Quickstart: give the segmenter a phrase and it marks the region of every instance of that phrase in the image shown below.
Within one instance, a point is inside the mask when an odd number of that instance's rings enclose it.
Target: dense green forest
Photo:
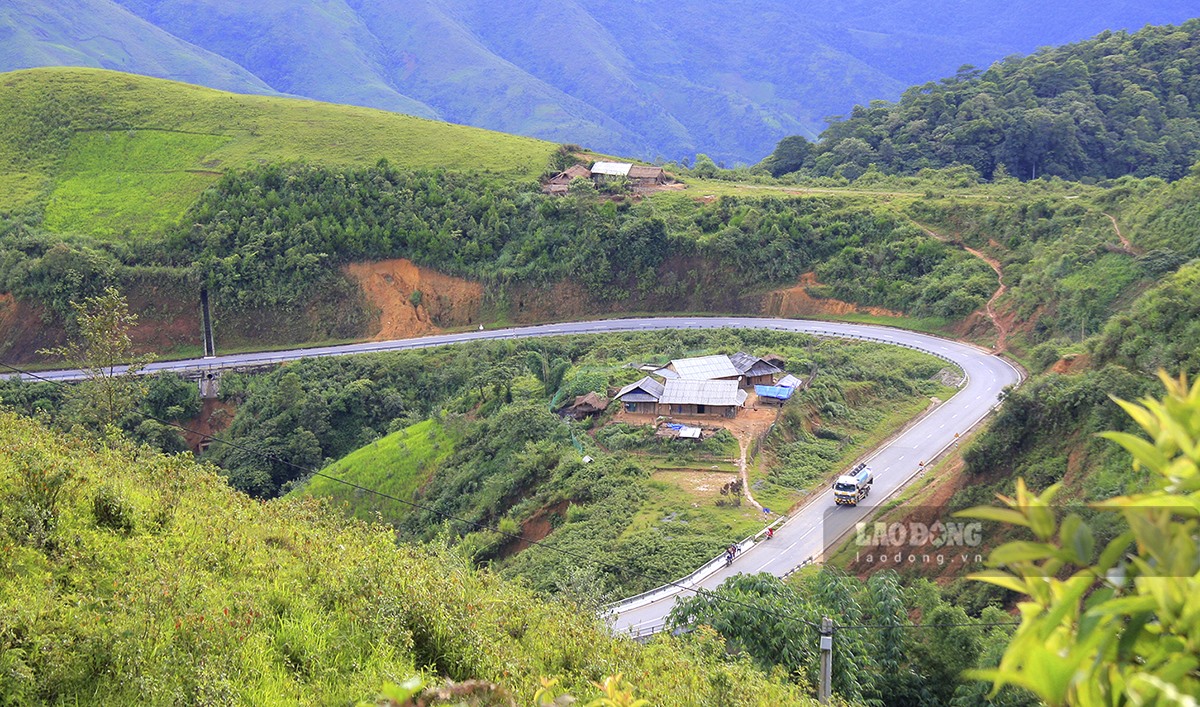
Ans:
[[[988,180],[1010,175],[1025,180],[1046,176],[1092,181],[1130,175],[1174,180],[1184,176],[1200,154],[1200,20],[1190,20],[1177,26],[1150,26],[1133,33],[1107,31],[1088,41],[1041,50],[1030,56],[1008,58],[984,69],[965,66],[954,76],[908,89],[897,102],[877,101],[855,107],[846,119],[833,121],[814,145],[799,137],[786,138],[763,163],[775,176],[795,171],[804,176],[843,176],[853,180],[873,164],[886,173],[905,174],[957,164],[969,165]]]

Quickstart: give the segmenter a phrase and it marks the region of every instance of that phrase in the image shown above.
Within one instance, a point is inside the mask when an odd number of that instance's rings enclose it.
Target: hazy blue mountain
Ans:
[[[790,0],[694,0],[685,4],[650,0],[224,0],[91,0],[76,12],[80,22],[103,27],[123,19],[100,10],[115,3],[179,39],[232,61],[276,90],[331,101],[372,106],[588,146],[603,151],[652,158],[681,159],[702,151],[725,163],[758,161],[786,134],[817,136],[829,115],[841,115],[875,98],[896,99],[906,87],[954,73],[962,64],[986,66],[1007,55],[1082,39],[1105,29],[1136,29],[1148,23],[1178,22],[1199,13],[1194,0],[838,0],[805,4]],[[0,22],[0,31],[36,33],[43,19],[29,13]],[[95,53],[84,41],[66,42],[80,57],[55,54],[45,63],[86,63]],[[1,49],[0,68],[14,68]],[[140,73],[165,74],[131,67]]]
[[[139,18],[110,0],[4,0],[0,5],[0,70],[62,65],[103,68],[166,78],[243,93],[277,93],[272,87],[235,62],[189,43]]]

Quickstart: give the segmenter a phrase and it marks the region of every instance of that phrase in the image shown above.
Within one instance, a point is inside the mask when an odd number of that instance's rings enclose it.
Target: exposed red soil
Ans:
[[[43,317],[45,309],[40,306],[16,300],[10,293],[0,293],[0,356],[8,363],[19,364],[45,360],[35,352],[42,347],[50,348],[61,345],[65,342],[65,336],[60,327],[48,326]]]
[[[171,351],[183,346],[202,346],[198,293],[194,300],[178,292],[151,285],[137,285],[126,293],[130,311],[138,316],[138,323],[129,333],[137,353],[159,353]],[[9,293],[0,293],[0,356],[13,364],[43,362],[49,360],[36,353],[40,349],[60,346],[66,342],[65,328],[60,318],[49,314],[42,305],[17,300]]]
[[[886,569],[893,569],[904,572],[916,570],[925,578],[944,584],[963,576],[968,569],[974,569],[977,554],[987,557],[987,549],[982,547],[958,547],[941,549],[930,547],[904,548],[898,563],[896,559],[896,549],[882,551],[867,547],[858,550],[856,559],[847,566],[849,572],[864,580],[874,573]],[[931,526],[939,521],[944,523],[950,520],[946,508],[956,492],[970,483],[976,483],[977,479],[965,477],[965,463],[957,456],[938,472],[944,476],[928,495],[920,498],[915,504],[907,504],[900,513],[886,516],[881,522],[896,523],[919,523]]]
[[[526,540],[538,542],[547,537],[553,530],[552,519],[556,517],[564,517],[570,503],[567,499],[540,509],[521,524],[520,537]],[[523,540],[511,540],[498,552],[498,557],[502,559],[516,554],[530,547],[530,543]]]
[[[379,311],[377,328],[368,338],[375,340],[402,338],[437,332],[441,327],[468,325],[478,320],[483,297],[483,286],[478,283],[440,273],[417,265],[406,259],[393,259],[384,261],[351,263],[345,267],[345,272],[357,281],[370,307]],[[420,305],[413,306],[411,299],[415,291],[421,291]]]
[[[1103,214],[1109,219],[1118,238],[1122,246],[1117,250],[1131,256],[1136,256],[1142,254],[1143,250],[1132,244],[1122,232],[1115,217],[1107,213]]]
[[[769,292],[764,298],[762,306],[762,313],[770,316],[795,317],[829,315],[864,314],[888,317],[900,317],[904,314],[879,307],[859,305],[835,299],[814,297],[808,291],[809,287],[819,286],[814,273],[810,272],[802,275],[799,282],[794,286]]]
[[[195,419],[180,423],[188,430],[183,433],[189,447],[195,452],[201,451],[201,445],[214,435],[218,435],[225,430],[233,419],[237,409],[235,404],[214,399],[203,399],[201,412]]]
[[[1072,354],[1061,359],[1052,365],[1049,372],[1066,375],[1070,375],[1085,372],[1090,369],[1091,360],[1089,355],[1085,354]]]
[[[997,342],[993,348],[997,352],[1004,352],[1007,348],[1007,339],[1011,331],[1012,321],[1007,321],[998,314],[996,303],[1008,291],[1003,279],[1003,271],[1000,263],[997,259],[986,254],[959,241],[942,236],[922,224],[915,224],[930,236],[946,243],[955,245],[988,264],[997,275],[999,287],[987,301],[984,310],[988,318],[994,325],[997,335]],[[989,242],[992,247],[998,247],[997,243],[993,240]]]
[[[140,285],[132,288],[126,293],[129,309],[138,316],[138,323],[130,333],[135,348],[141,352],[167,352],[183,346],[203,347],[199,291],[183,293],[176,290],[150,285]]]

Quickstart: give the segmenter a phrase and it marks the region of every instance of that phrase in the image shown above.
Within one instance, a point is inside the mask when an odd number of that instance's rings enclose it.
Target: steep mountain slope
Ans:
[[[265,0],[248,4],[229,0],[208,0],[152,2],[147,0],[115,0],[130,11],[184,39],[237,62],[280,91],[326,101],[368,106],[429,118],[439,118],[438,110],[397,90],[397,86],[389,80],[387,66],[392,49],[382,44],[350,6],[340,1],[324,3]]]
[[[349,0],[242,3],[232,0],[90,0],[109,7],[114,1],[147,21],[191,43],[236,62],[279,91],[333,101],[367,105],[551,139],[644,158],[689,159],[698,151],[727,162],[757,162],[784,134],[818,135],[828,115],[844,113],[855,103],[897,96],[904,86],[949,73],[962,64],[986,65],[1006,55],[1079,38],[1107,28],[1137,28],[1148,22],[1179,22],[1196,11],[1188,0],[1163,0],[1149,7],[1126,0],[1052,3],[990,0],[964,5],[953,0],[866,2],[851,0],[807,8],[782,0],[718,2],[707,0],[686,5],[570,0],[499,3],[476,0]],[[11,21],[23,32],[37,32],[38,17],[26,16]],[[79,22],[105,26],[85,8]]]
[[[166,78],[242,93],[275,94],[276,90],[235,62],[189,43],[138,17],[110,0],[10,0],[0,6],[0,71],[47,66],[64,65],[103,68]]]

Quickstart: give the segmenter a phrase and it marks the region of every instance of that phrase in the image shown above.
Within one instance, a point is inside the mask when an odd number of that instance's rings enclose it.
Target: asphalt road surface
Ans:
[[[901,489],[921,471],[922,463],[934,458],[993,410],[1004,387],[1020,383],[1021,373],[1008,362],[982,348],[921,333],[878,326],[820,321],[742,317],[660,317],[562,323],[496,330],[484,330],[407,339],[281,351],[225,355],[211,358],[160,362],[147,366],[145,371],[201,372],[316,357],[415,349],[475,341],[562,335],[677,329],[758,328],[882,342],[922,350],[954,363],[966,373],[966,380],[959,392],[875,452],[867,461],[875,472],[873,490],[858,507],[835,506],[830,488],[819,494],[778,528],[772,540],[750,544],[728,568],[718,561],[687,584],[712,590],[733,574],[767,572],[780,576],[818,558],[888,498]],[[668,587],[627,600],[613,610],[614,629],[640,636],[660,630],[676,598],[689,590]],[[84,376],[79,370],[38,372],[39,379],[76,380]]]

